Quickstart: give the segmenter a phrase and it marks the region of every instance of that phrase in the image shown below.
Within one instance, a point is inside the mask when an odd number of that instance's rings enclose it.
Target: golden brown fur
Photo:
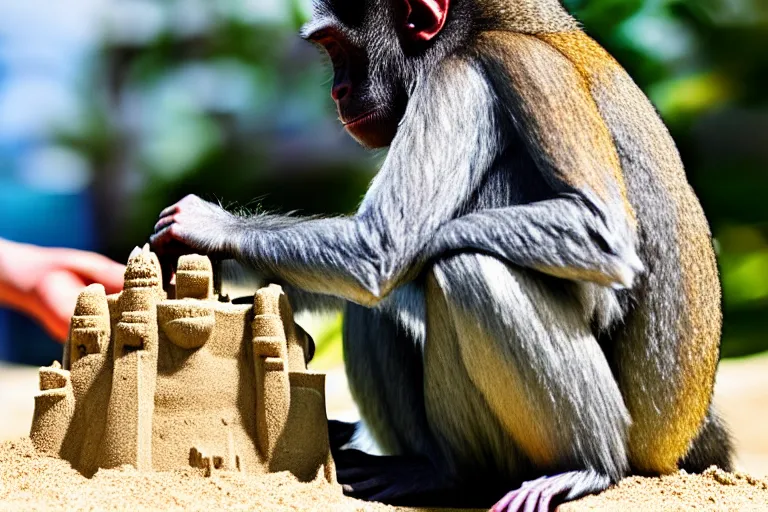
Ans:
[[[701,427],[710,403],[718,359],[721,324],[720,287],[709,228],[700,206],[688,183],[675,144],[648,100],[620,66],[604,49],[578,29],[564,32],[521,34],[514,31],[484,33],[478,42],[482,52],[503,68],[516,93],[515,99],[521,106],[516,113],[523,137],[534,139],[539,165],[551,169],[555,177],[576,188],[590,190],[609,205],[619,205],[626,214],[628,224],[634,228],[636,216],[641,257],[650,267],[636,288],[634,308],[612,341],[615,345],[614,367],[633,421],[629,440],[630,464],[640,472],[667,473],[675,471]],[[661,231],[649,211],[659,209],[667,219]],[[628,147],[629,134],[640,147]],[[652,190],[645,184],[652,179]]]

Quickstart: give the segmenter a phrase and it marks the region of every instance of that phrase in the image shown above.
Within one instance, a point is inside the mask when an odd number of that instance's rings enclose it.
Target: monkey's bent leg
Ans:
[[[475,468],[488,454],[467,451],[467,439],[475,438],[476,433],[463,431],[453,420],[462,402],[452,402],[451,374],[465,372],[497,419],[489,428],[501,428],[504,434],[516,444],[535,469],[516,478],[565,473],[524,486],[512,496],[507,505],[521,506],[534,500],[545,506],[551,498],[574,499],[582,495],[601,490],[624,475],[627,469],[626,437],[630,419],[607,361],[575,301],[558,282],[531,271],[511,267],[493,257],[465,254],[438,261],[428,285],[428,320],[425,353],[427,407],[430,423],[457,461],[454,466]],[[451,354],[451,333],[455,333],[459,360],[443,354],[446,349]],[[503,461],[496,460],[491,471],[504,466]],[[493,457],[504,457],[505,453],[494,453]]]
[[[423,389],[422,345],[393,318],[393,311],[373,310],[349,303],[346,310],[344,330],[345,363],[351,391],[366,427],[388,456],[375,456],[353,449],[341,449],[340,445],[333,448],[338,480],[346,494],[359,499],[382,502],[393,505],[422,506],[470,506],[478,503],[461,501],[473,496],[446,472],[441,471],[436,444],[426,418]],[[342,425],[332,424],[331,433],[338,433],[341,440],[350,433]],[[482,505],[489,505],[493,502],[488,500]]]
[[[426,418],[423,393],[423,373],[421,347],[386,313],[349,303],[346,308],[343,334],[346,371],[351,392],[363,420],[384,453],[392,455],[417,455],[429,457],[434,451],[434,445]]]

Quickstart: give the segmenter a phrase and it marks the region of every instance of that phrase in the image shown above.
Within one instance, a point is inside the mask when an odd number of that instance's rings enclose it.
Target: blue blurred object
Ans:
[[[15,183],[7,178],[0,178],[0,237],[15,241],[47,246],[58,246],[85,249],[94,249],[94,222],[90,198],[87,193],[73,194],[55,194],[41,192]],[[0,310],[0,360],[33,365],[48,365],[54,360],[61,360],[62,346],[53,340],[32,320],[10,311]]]
[[[2,3],[0,21],[0,237],[39,245],[94,249],[94,222],[90,197],[86,190],[90,177],[89,164],[72,152],[56,146],[53,136],[58,126],[70,126],[80,118],[80,101],[76,92],[99,37],[99,25],[95,22],[103,8],[102,2],[75,0],[64,3],[51,3],[44,0],[27,0]],[[53,341],[32,320],[0,309],[0,360],[40,365],[61,358],[61,346]]]

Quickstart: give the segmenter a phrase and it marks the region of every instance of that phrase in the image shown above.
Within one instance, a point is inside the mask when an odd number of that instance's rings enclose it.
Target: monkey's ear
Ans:
[[[418,41],[430,41],[439,34],[445,24],[448,12],[450,0],[404,0],[406,7],[406,33],[409,38]]]

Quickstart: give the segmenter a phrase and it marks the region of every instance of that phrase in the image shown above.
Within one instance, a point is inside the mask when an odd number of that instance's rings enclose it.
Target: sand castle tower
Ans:
[[[274,285],[258,290],[251,304],[234,304],[214,296],[212,266],[207,257],[186,256],[179,259],[174,298],[170,300],[162,287],[160,264],[147,247],[129,260],[123,293],[107,297],[101,285],[91,285],[79,297],[68,340],[64,349],[63,363],[40,369],[40,394],[36,396],[31,438],[38,451],[68,460],[76,469],[89,476],[99,469],[129,464],[141,470],[169,470],[194,466],[209,475],[216,471],[236,471],[256,474],[287,470],[303,481],[318,479],[336,480],[329,449],[324,390],[324,375],[306,370],[310,339],[294,322],[289,302],[279,286]]]

